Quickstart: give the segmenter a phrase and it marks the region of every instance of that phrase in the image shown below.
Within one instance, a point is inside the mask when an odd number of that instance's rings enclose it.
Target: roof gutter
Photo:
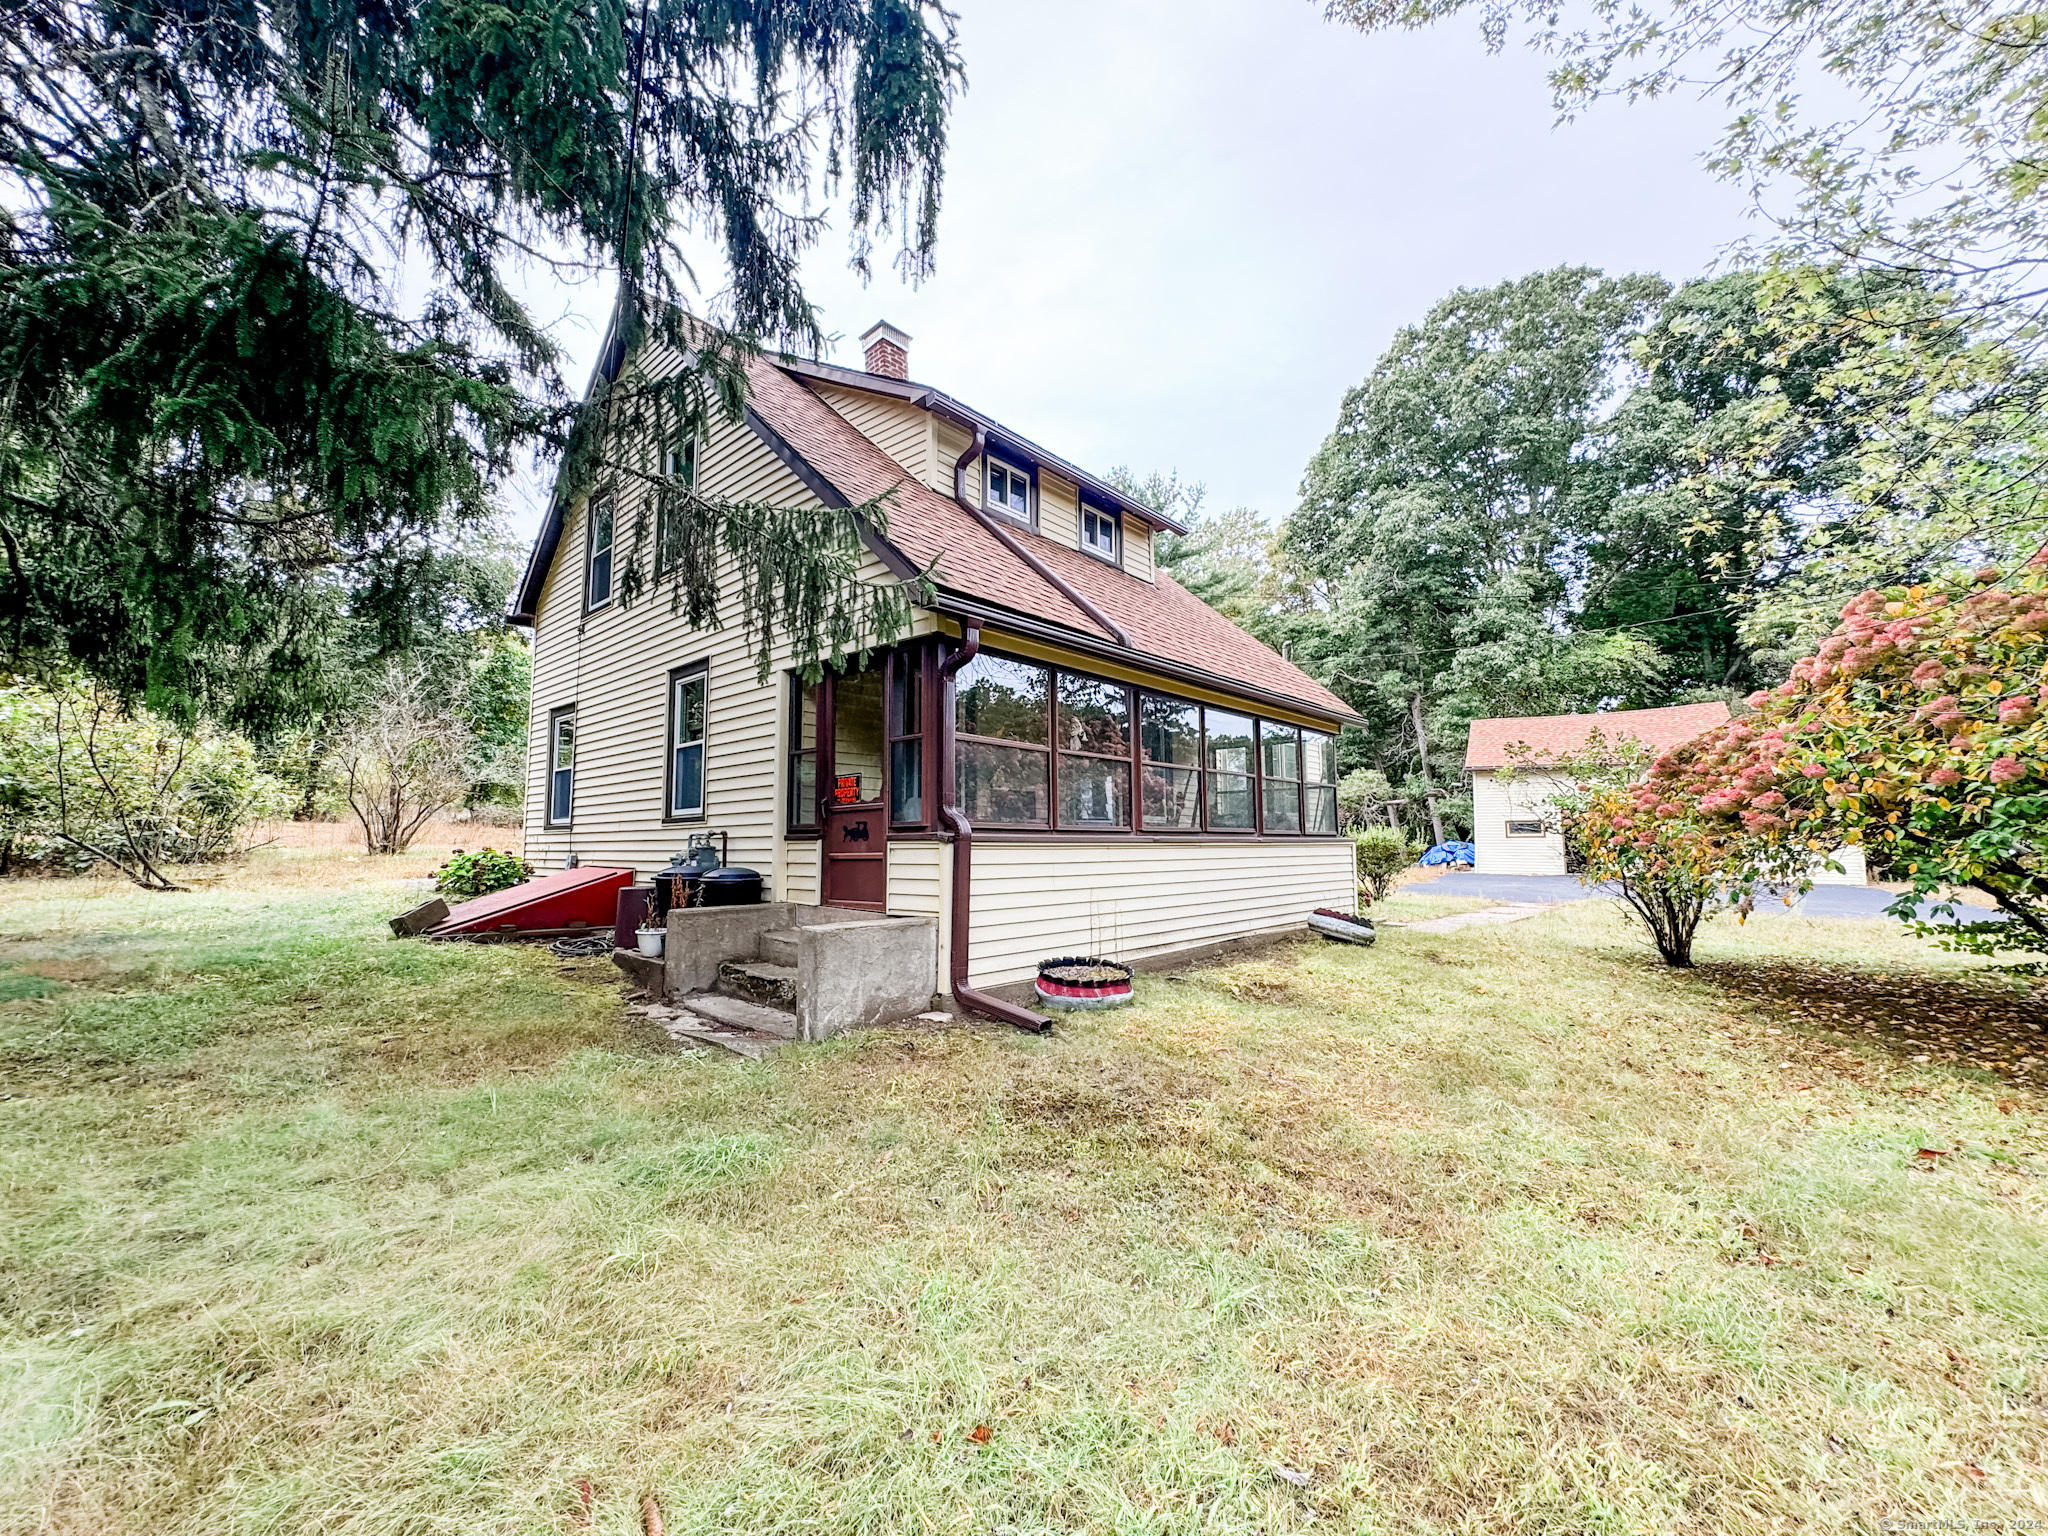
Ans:
[[[939,668],[942,685],[940,728],[945,791],[939,817],[952,836],[952,886],[948,975],[950,991],[957,1005],[1037,1034],[1050,1029],[1051,1020],[972,988],[967,981],[971,924],[971,879],[972,825],[957,804],[957,782],[954,691],[956,675],[979,653],[980,634],[977,626],[964,625],[962,643]]]
[[[988,428],[933,400],[927,407],[934,413],[970,433],[971,443],[953,466],[954,500],[992,536],[1127,650],[1133,647],[1129,634],[1102,610],[1026,548],[965,494],[966,467],[986,453]]]

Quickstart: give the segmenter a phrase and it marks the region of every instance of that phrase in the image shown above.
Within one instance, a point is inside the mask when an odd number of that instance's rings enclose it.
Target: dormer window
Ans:
[[[987,462],[985,503],[991,509],[1028,523],[1031,519],[1030,476],[1026,471],[991,458]]]
[[[1120,562],[1120,519],[1118,514],[1085,505],[1081,506],[1081,519],[1080,532],[1082,549],[1112,563]]]

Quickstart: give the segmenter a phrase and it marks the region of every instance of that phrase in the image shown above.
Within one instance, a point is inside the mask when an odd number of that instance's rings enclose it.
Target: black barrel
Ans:
[[[762,899],[762,877],[755,870],[739,867],[721,867],[704,872],[696,882],[696,904],[703,906],[733,906],[759,904]]]

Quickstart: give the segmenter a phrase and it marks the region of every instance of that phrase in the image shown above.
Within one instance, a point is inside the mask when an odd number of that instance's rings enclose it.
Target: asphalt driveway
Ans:
[[[1426,883],[1407,887],[1412,895],[1513,903],[1556,903],[1592,899],[1608,894],[1603,888],[1584,886],[1573,876],[1518,876],[1454,870]],[[1774,899],[1759,899],[1753,914],[1759,917],[1791,915],[1833,919],[1882,919],[1894,894],[1876,886],[1819,885],[1788,907]],[[1924,917],[1931,908],[1924,902],[1919,909]]]

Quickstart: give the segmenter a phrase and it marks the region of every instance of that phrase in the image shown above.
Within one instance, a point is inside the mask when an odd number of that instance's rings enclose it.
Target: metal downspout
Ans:
[[[1097,606],[1025,547],[980,507],[974,504],[965,494],[965,474],[967,465],[986,453],[987,429],[933,404],[928,406],[932,413],[970,432],[972,440],[967,451],[956,462],[954,469],[954,498],[959,505],[1006,548],[1127,649],[1133,648],[1129,634]]]
[[[952,838],[952,888],[949,954],[949,988],[958,1006],[1036,1033],[1050,1029],[1052,1020],[969,987],[967,981],[971,911],[971,868],[972,826],[957,804],[954,683],[957,674],[979,652],[980,626],[970,623],[963,627],[963,644],[941,666],[941,755],[945,786],[939,813]]]

